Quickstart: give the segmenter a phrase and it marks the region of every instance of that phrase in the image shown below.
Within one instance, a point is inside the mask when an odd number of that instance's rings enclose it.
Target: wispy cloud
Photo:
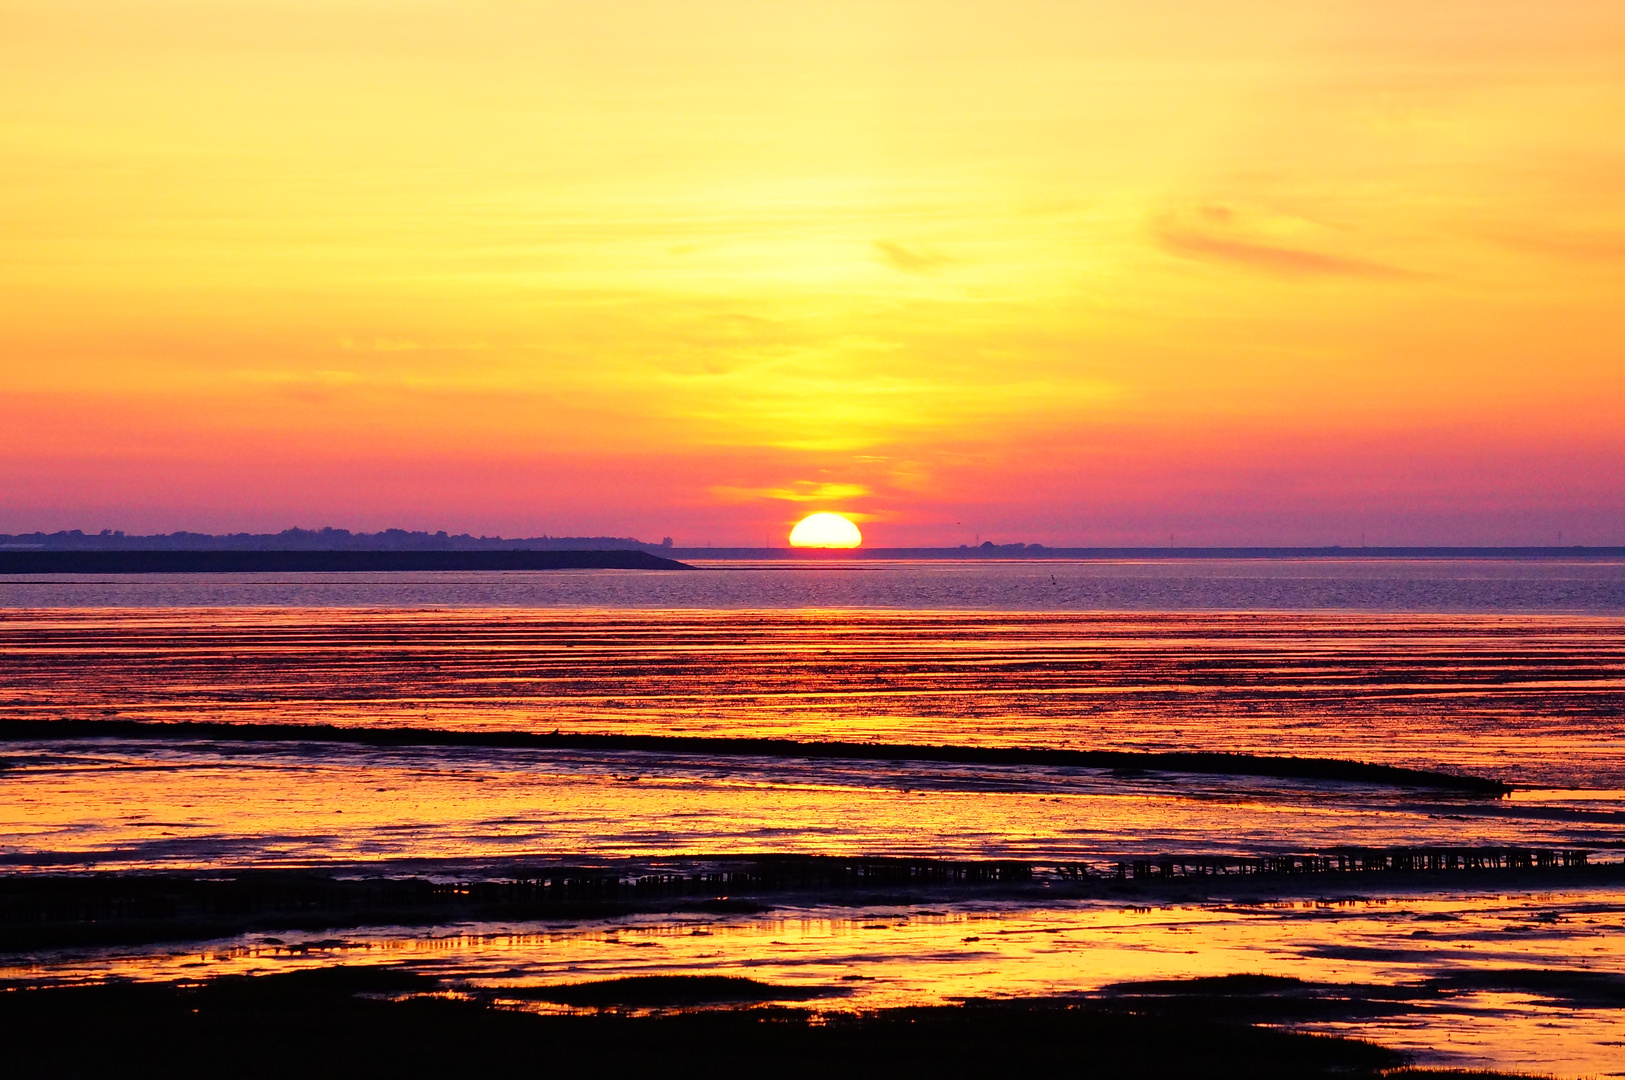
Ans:
[[[1159,247],[1172,254],[1191,259],[1227,262],[1282,276],[1348,276],[1374,278],[1402,278],[1415,276],[1411,271],[1376,261],[1339,254],[1280,239],[1270,233],[1291,230],[1302,222],[1248,218],[1230,207],[1209,204],[1188,215],[1166,215],[1153,225],[1153,235]]]
[[[1162,231],[1157,234],[1160,245],[1169,252],[1190,258],[1213,259],[1243,264],[1275,273],[1293,275],[1343,275],[1388,278],[1411,276],[1409,271],[1379,263],[1313,251],[1186,232]]]
[[[718,486],[710,489],[712,495],[724,502],[732,503],[753,502],[764,499],[805,503],[836,503],[865,496],[870,493],[870,489],[860,484],[807,481],[796,481],[787,486],[755,488],[728,486]]]
[[[901,272],[915,274],[928,274],[933,273],[951,264],[953,260],[939,253],[915,251],[891,241],[881,240],[875,242],[875,246],[885,264]]]
[[[426,343],[414,339],[377,337],[370,343],[359,342],[349,337],[341,337],[337,347],[346,352],[410,353],[415,352],[444,352],[451,353],[489,350],[490,346],[480,342],[451,344],[441,343]]]
[[[1573,260],[1610,262],[1625,261],[1625,232],[1612,231],[1570,232],[1553,231],[1549,233],[1500,234],[1494,238],[1507,246],[1519,251],[1530,251],[1553,257]]]

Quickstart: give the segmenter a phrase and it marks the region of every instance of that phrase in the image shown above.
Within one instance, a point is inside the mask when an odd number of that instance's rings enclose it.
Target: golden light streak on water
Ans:
[[[836,611],[655,611],[131,609],[9,612],[0,624],[1,717],[66,717],[425,726],[462,729],[599,731],[1135,749],[1206,749],[1349,757],[1426,767],[1443,766],[1547,785],[1625,786],[1625,744],[1613,736],[1625,706],[1625,621],[1615,617],[1230,613],[1119,614]]]

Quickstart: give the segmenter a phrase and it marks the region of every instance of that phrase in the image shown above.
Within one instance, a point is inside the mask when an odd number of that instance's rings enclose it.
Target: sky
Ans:
[[[828,509],[857,519],[868,544],[1557,544],[1625,544],[1625,4],[1608,2],[1170,0],[552,3],[485,0],[0,0],[0,531],[427,527],[475,534],[673,536],[679,545],[781,543],[797,518]]]

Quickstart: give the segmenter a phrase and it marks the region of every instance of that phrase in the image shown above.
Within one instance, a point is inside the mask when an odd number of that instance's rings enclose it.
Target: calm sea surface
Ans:
[[[444,573],[26,576],[0,577],[0,608],[204,606],[472,607],[738,610],[796,608],[884,608],[921,610],[1113,611],[1304,610],[1425,611],[1459,613],[1556,612],[1625,615],[1625,561],[1598,559],[1347,559],[1188,559],[1103,561],[993,560],[890,562],[700,562],[689,572],[583,571]]]
[[[518,859],[653,860],[768,852],[1018,858],[1042,865],[1173,854],[1254,854],[1393,845],[1582,847],[1603,863],[1625,856],[1625,562],[1346,560],[707,565],[697,571],[0,578],[0,719],[107,719],[714,735],[1144,750],[1194,749],[1346,758],[1498,776],[1519,786],[1504,800],[1364,784],[1058,768],[259,741],[38,740],[0,744],[0,867],[9,872],[311,866],[363,873],[494,873]],[[201,944],[0,956],[0,979],[173,978],[331,963],[401,963],[485,988],[633,974],[746,974],[788,984],[853,979],[851,1006],[1082,990],[1119,980],[1250,971],[1403,984],[1534,965],[1625,976],[1625,893],[1612,885],[1521,896],[1445,885],[1406,896],[1151,906],[946,901],[925,911],[812,904],[755,916],[657,915],[566,925],[522,923],[239,937]],[[1417,1050],[1427,1062],[1605,1073],[1624,1034],[1617,1011],[1486,990],[1456,996],[1430,1014],[1364,1022],[1355,1033]]]
[[[772,851],[1083,859],[1135,853],[1308,851],[1338,844],[1509,844],[1625,849],[1625,564],[1593,562],[1353,561],[730,565],[687,573],[598,572],[333,576],[209,575],[0,582],[0,716],[717,735],[1145,750],[1191,749],[1348,758],[1496,776],[1521,786],[1501,802],[1355,785],[1054,769],[432,748],[382,749],[327,744],[91,742],[13,745],[6,751],[0,855],[17,865],[272,865],[590,853],[629,856]]]

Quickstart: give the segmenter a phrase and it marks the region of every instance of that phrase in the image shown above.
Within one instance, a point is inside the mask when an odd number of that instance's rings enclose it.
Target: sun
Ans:
[[[840,514],[829,512],[818,512],[810,515],[797,523],[790,533],[789,542],[794,547],[827,548],[857,548],[862,542],[861,532],[853,522]]]

